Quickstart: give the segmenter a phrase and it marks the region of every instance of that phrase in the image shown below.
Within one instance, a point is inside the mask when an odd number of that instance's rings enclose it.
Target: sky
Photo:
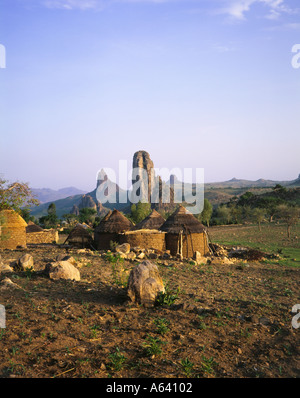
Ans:
[[[203,169],[205,182],[225,181],[234,178],[254,180],[261,178],[279,181],[296,179],[300,172],[299,149],[300,70],[292,50],[300,42],[300,4],[297,0],[25,0],[0,0],[0,50],[5,48],[5,68],[0,68],[0,175],[10,181],[24,181],[34,188],[49,188],[56,189],[72,186],[88,191],[95,189],[97,173],[102,168],[113,168],[118,176],[119,160],[127,160],[129,173],[133,155],[137,150],[147,150],[156,168]]]

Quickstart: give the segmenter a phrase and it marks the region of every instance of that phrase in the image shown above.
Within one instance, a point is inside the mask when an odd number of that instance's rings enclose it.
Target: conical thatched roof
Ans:
[[[181,205],[180,205],[178,209],[171,215],[161,227],[160,230],[169,233],[177,234],[181,232],[186,233],[201,233],[205,231],[205,227],[201,223],[201,222],[196,219],[192,213],[191,213]]]
[[[151,230],[159,230],[161,226],[165,223],[166,220],[154,209],[153,209],[151,213],[143,220],[139,223],[134,226],[133,229],[134,230],[146,229]]]
[[[121,233],[129,230],[132,229],[133,225],[131,221],[126,218],[122,213],[117,210],[112,210],[114,211],[103,218],[95,230],[95,232],[100,233]]]
[[[90,242],[92,241],[92,237],[89,232],[87,228],[88,228],[88,226],[81,224],[77,224],[70,232],[65,242],[65,243],[69,241],[70,242],[79,240],[81,243],[81,241]]]
[[[3,220],[4,224],[1,226],[8,228],[19,228],[26,227],[27,225],[27,223],[25,221],[16,211],[12,210],[6,210],[6,209],[0,211],[0,215]]]
[[[112,210],[109,210],[107,214],[103,217],[102,221],[106,221],[111,215],[112,214]]]
[[[31,221],[29,221],[27,226],[26,229],[26,233],[42,232],[44,231],[43,228],[42,228]]]

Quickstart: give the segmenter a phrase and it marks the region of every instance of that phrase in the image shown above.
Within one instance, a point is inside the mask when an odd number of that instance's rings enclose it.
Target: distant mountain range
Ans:
[[[219,188],[230,187],[234,188],[253,187],[262,188],[269,187],[273,187],[277,184],[279,184],[286,187],[291,186],[292,187],[300,186],[300,174],[297,179],[290,181],[277,181],[271,180],[259,179],[255,181],[240,179],[232,178],[231,180],[223,182],[210,183],[206,183],[205,186],[206,189],[213,188]]]
[[[36,198],[40,201],[41,204],[51,202],[71,196],[77,195],[81,195],[86,193],[86,191],[83,191],[74,187],[66,187],[68,188],[63,188],[58,190],[54,190],[49,188],[34,188],[33,187],[32,192]]]
[[[255,181],[234,178],[228,181],[223,182],[207,183],[204,184],[204,196],[215,206],[229,201],[232,197],[241,195],[247,191],[251,191],[257,194],[262,194],[268,192],[277,184],[279,184],[288,188],[300,187],[300,174],[297,179],[290,181],[277,181],[260,179]],[[54,202],[56,205],[57,214],[60,218],[64,213],[70,213],[74,205],[78,206],[84,194],[90,195],[94,201],[97,201],[96,196],[96,189],[88,193],[73,187],[64,188],[57,191],[45,188],[41,189],[32,189],[33,192],[41,202],[42,204],[32,209],[31,214],[38,218],[47,214],[47,209],[50,203]],[[130,203],[124,204],[117,204],[104,204],[105,208],[116,209],[128,212],[130,208]],[[182,183],[175,178],[174,183],[174,189],[181,189]],[[120,193],[123,191],[117,187]]]

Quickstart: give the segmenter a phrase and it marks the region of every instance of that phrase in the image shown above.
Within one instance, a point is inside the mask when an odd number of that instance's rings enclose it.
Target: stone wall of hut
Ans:
[[[19,246],[26,247],[26,231],[25,227],[6,227],[2,226],[1,230],[0,243],[0,249],[10,249],[14,250],[15,249]]]
[[[140,247],[146,249],[153,249],[161,251],[165,250],[166,248],[165,233],[157,231],[158,232],[146,232],[134,231],[136,232],[126,233],[120,235],[120,243],[129,243],[131,247]]]
[[[193,257],[195,251],[199,251],[203,255],[209,254],[209,249],[207,239],[205,233],[193,233],[195,234],[182,235],[182,253],[183,257]],[[176,255],[180,246],[180,234],[174,234],[166,233],[166,249],[170,251],[171,255]]]
[[[58,231],[54,230],[49,230],[47,231],[31,232],[26,234],[27,244],[41,244],[45,243],[47,244],[55,242],[57,243],[59,238],[58,233]]]

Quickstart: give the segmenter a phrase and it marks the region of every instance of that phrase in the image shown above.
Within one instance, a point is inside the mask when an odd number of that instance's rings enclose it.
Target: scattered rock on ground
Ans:
[[[6,264],[4,264],[0,262],[0,274],[10,273],[13,272],[13,268]]]
[[[75,260],[73,256],[67,255],[63,255],[61,254],[56,257],[56,262],[67,261],[73,265],[74,266],[78,265],[77,264],[77,261]]]
[[[136,254],[134,252],[130,252],[126,254],[126,259],[130,261],[134,261],[136,258]]]
[[[15,283],[10,280],[12,279],[10,279],[6,277],[6,278],[2,280],[0,284],[0,288],[1,290],[12,288],[19,289],[23,289]]]
[[[209,261],[208,260],[207,258],[202,256],[202,255],[199,251],[195,251],[194,256],[194,260],[196,261],[197,265],[204,264],[205,264]]]
[[[148,260],[146,260],[134,267],[129,276],[127,293],[130,299],[134,302],[142,305],[146,307],[150,307],[154,305],[156,300],[159,293],[165,291],[162,279],[161,279],[157,265]]]
[[[117,253],[121,253],[128,254],[130,251],[130,244],[128,243],[123,243],[123,244],[116,246],[115,250]]]
[[[25,254],[19,258],[17,265],[18,269],[24,271],[27,269],[34,269],[34,264],[33,257],[29,254]]]
[[[232,265],[233,263],[233,261],[229,259],[227,258],[229,257],[223,257],[219,259],[217,260],[219,260],[221,264],[228,265]]]
[[[50,278],[51,279],[55,280],[59,279],[63,279],[79,281],[80,279],[80,273],[78,269],[71,263],[68,261],[60,261],[52,263],[51,263],[47,265],[46,270],[47,271]]]
[[[157,259],[158,258],[158,254],[156,253],[149,253],[148,256],[149,259]]]

